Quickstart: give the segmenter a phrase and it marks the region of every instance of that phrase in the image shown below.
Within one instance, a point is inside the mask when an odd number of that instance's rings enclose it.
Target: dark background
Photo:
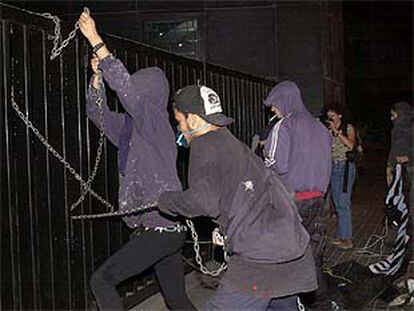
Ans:
[[[323,32],[332,31],[334,37],[343,37],[343,43],[336,57],[342,58],[343,62],[336,71],[343,70],[345,90],[341,96],[357,121],[385,134],[384,129],[389,126],[388,117],[389,106],[394,102],[400,100],[411,100],[413,90],[412,71],[413,1],[238,1],[234,0],[218,1],[167,1],[155,0],[105,1],[93,0],[91,1],[4,1],[26,9],[41,12],[48,12],[58,15],[72,25],[84,5],[89,7],[95,16],[101,31],[116,34],[136,40],[145,41],[142,35],[142,21],[188,18],[198,18],[200,37],[198,59],[207,61],[259,76],[270,77],[279,80],[289,78],[299,83],[303,91],[305,101],[314,113],[318,113],[321,107],[336,99],[327,97],[320,77],[325,74],[323,48],[332,48],[330,42],[324,41]],[[342,25],[333,29],[329,22],[325,23],[321,8],[326,2],[340,7]]]
[[[378,1],[373,2],[361,1],[357,2],[344,2],[345,48],[346,64],[345,68],[348,99],[349,106],[354,115],[378,132],[385,127],[390,126],[389,117],[389,108],[392,103],[403,100],[412,102],[413,88],[413,7],[412,1],[394,1],[390,2]]]
[[[325,105],[336,102],[350,108],[358,125],[366,125],[368,132],[363,146],[385,156],[389,131],[389,107],[393,102],[412,97],[412,2],[266,1],[95,1],[7,1],[15,6],[35,12],[57,14],[64,22],[64,38],[73,27],[84,5],[90,8],[101,32],[114,34],[128,40],[105,36],[110,47],[131,70],[157,64],[165,69],[170,80],[172,91],[199,78],[222,94],[226,112],[238,120],[231,130],[248,145],[254,132],[265,124],[262,102],[274,82],[290,79],[299,84],[306,104],[316,116]],[[47,152],[12,111],[8,103],[11,83],[15,85],[18,102],[40,129],[49,133],[51,142],[59,151],[66,146],[69,161],[85,171],[90,167],[97,138],[96,129],[88,127],[83,108],[84,86],[91,71],[87,67],[90,48],[79,36],[70,43],[59,60],[49,61],[46,55],[50,52],[51,44],[40,29],[52,29],[52,23],[31,14],[9,9],[9,14],[0,6],[1,69],[0,96],[6,103],[0,106],[0,178],[2,262],[2,293],[0,303],[5,309],[18,308],[81,308],[91,302],[88,281],[92,271],[129,236],[120,222],[72,223],[62,207],[72,201],[79,192],[79,186]],[[108,181],[116,180],[116,150],[108,143],[102,169],[97,177],[96,186],[107,191],[108,197],[116,201],[117,184]],[[122,292],[132,292],[143,300],[155,286],[153,278],[140,276],[134,284],[128,283]],[[137,41],[198,60],[188,60],[131,42]],[[102,206],[86,199],[83,212],[99,212]],[[383,162],[373,161],[380,176],[383,171]],[[112,93],[110,101],[115,108],[117,102]],[[204,62],[217,64],[234,70],[209,65]],[[180,172],[186,171],[181,160]],[[243,74],[269,78],[265,80]]]

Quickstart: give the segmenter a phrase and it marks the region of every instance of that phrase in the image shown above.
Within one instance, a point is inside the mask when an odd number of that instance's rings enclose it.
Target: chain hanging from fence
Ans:
[[[91,184],[96,175],[101,157],[103,146],[104,137],[103,100],[101,92],[102,86],[97,90],[98,97],[95,103],[99,107],[100,125],[100,135],[95,163],[93,170],[86,183],[72,166],[52,147],[46,139],[20,109],[14,98],[14,88],[12,85],[11,92],[11,102],[12,106],[20,118],[26,125],[46,147],[49,152],[59,160],[64,166],[80,183],[82,187],[81,195],[77,201],[70,206],[70,211],[73,211],[84,199],[88,191],[103,204],[111,210],[111,212],[98,214],[73,216],[70,217],[75,220],[86,219],[95,219],[111,217],[128,216],[140,212],[144,212],[152,210],[157,206],[156,202],[150,203],[128,210],[121,211],[119,210],[115,211],[114,206],[99,195],[91,188]],[[66,39],[62,41],[61,32],[60,19],[56,16],[46,13],[38,13],[25,10],[28,13],[44,17],[53,21],[55,25],[54,36],[48,37],[54,40],[54,44],[50,58],[52,60],[56,58],[75,36],[76,32],[79,28],[79,21],[75,23],[74,29],[71,31]],[[222,263],[220,267],[216,270],[211,271],[203,265],[197,233],[192,221],[187,219],[186,222],[191,231],[194,242],[193,250],[194,248],[196,262],[199,266],[202,273],[215,277],[219,276],[227,267],[227,263]],[[225,261],[228,262],[229,258],[223,245]],[[83,11],[88,14],[91,13],[86,6]]]
[[[102,154],[105,135],[103,112],[103,100],[101,92],[102,86],[97,90],[97,98],[95,103],[98,107],[99,111],[100,127],[100,134],[95,162],[91,175],[88,178],[86,183],[71,165],[67,162],[65,158],[61,155],[52,147],[48,141],[39,131],[20,109],[15,100],[14,93],[14,85],[11,88],[11,105],[25,125],[29,128],[53,156],[57,158],[59,162],[63,164],[66,169],[73,175],[75,179],[79,181],[82,187],[81,195],[77,201],[70,206],[70,211],[73,211],[84,199],[87,193],[89,192],[112,211],[114,210],[114,206],[100,196],[91,189],[91,184],[97,173]]]
[[[126,216],[131,215],[142,212],[149,211],[153,209],[157,206],[157,202],[150,203],[139,206],[129,209],[121,211],[120,210],[112,212],[106,213],[83,215],[71,216],[72,219],[76,220],[99,219],[113,217]],[[193,249],[195,253],[195,259],[199,267],[200,271],[204,274],[216,277],[220,275],[227,268],[227,264],[224,261],[221,265],[217,270],[210,271],[203,263],[200,251],[199,238],[192,221],[186,218],[186,225],[190,228],[192,237],[194,242]],[[230,261],[229,260],[225,247],[223,245],[224,257],[226,262]]]
[[[95,103],[98,107],[99,111],[100,127],[100,134],[95,162],[91,175],[88,178],[86,183],[82,178],[75,170],[49,143],[45,137],[41,135],[39,131],[20,109],[14,98],[14,88],[12,85],[11,94],[11,102],[12,106],[22,120],[32,131],[45,146],[49,152],[59,160],[64,166],[81,184],[81,194],[77,201],[70,206],[70,211],[72,211],[84,200],[87,193],[89,192],[104,205],[112,211],[115,210],[114,206],[91,189],[91,184],[97,173],[102,153],[105,134],[103,115],[103,111],[102,84],[97,91],[97,98]],[[62,40],[61,29],[61,22],[58,17],[49,13],[39,13],[26,10],[22,10],[28,13],[50,19],[54,22],[55,26],[54,31],[54,36],[49,36],[49,39],[54,39],[54,46],[53,46],[50,58],[52,60],[59,56],[64,48],[69,44],[70,40],[74,38],[79,27],[79,21],[76,22],[74,28],[65,40]],[[86,7],[84,7],[84,12],[90,15],[90,10]]]
[[[58,56],[60,55],[62,51],[76,35],[76,33],[79,28],[79,21],[75,22],[74,28],[68,35],[67,39],[62,40],[61,27],[61,21],[58,16],[47,13],[49,12],[44,13],[40,13],[31,11],[24,9],[19,8],[19,10],[26,12],[26,13],[42,17],[48,19],[52,20],[55,25],[54,30],[54,35],[49,35],[48,38],[49,40],[53,40],[53,46],[50,57],[50,60],[54,60]],[[90,12],[89,7],[84,7],[83,12],[89,14]],[[6,3],[2,5],[8,6]]]

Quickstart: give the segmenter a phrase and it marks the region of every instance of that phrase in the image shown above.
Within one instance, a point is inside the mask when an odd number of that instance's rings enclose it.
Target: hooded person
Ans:
[[[120,174],[119,207],[121,211],[130,209],[144,202],[151,202],[157,200],[160,194],[168,190],[181,191],[182,187],[176,169],[177,149],[175,143],[175,136],[169,121],[167,108],[169,97],[169,83],[163,71],[155,67],[142,69],[130,76],[122,62],[112,56],[97,33],[93,19],[87,14],[83,13],[80,19],[80,28],[91,44],[96,55],[92,61],[93,76],[88,91],[86,112],[89,117],[98,128],[100,124],[96,102],[99,88],[103,101],[103,112],[105,135],[118,149],[118,166]],[[123,217],[124,222],[133,231],[128,242],[104,262],[94,273],[91,280],[91,286],[100,310],[123,310],[123,305],[115,287],[123,281],[140,273],[153,266],[167,306],[173,310],[194,310],[193,305],[185,294],[184,274],[181,255],[181,248],[186,238],[186,227],[180,224],[177,219],[161,214],[156,210],[138,215]],[[115,91],[125,111],[123,113],[112,111],[107,107],[104,84],[101,80],[101,75],[110,88]]]
[[[406,102],[398,102],[391,106],[391,119],[393,123],[393,127],[391,131],[391,143],[388,155],[386,175],[388,184],[391,184],[395,172],[394,171],[396,164],[402,164],[404,175],[407,187],[406,192],[410,194],[408,200],[410,208],[411,220],[410,232],[414,232],[412,227],[414,222],[413,220],[414,214],[414,192],[413,167],[414,159],[413,161],[414,149],[413,141],[414,121],[414,108]]]
[[[297,85],[290,81],[285,81],[276,85],[271,91],[263,103],[268,107],[278,116],[279,120],[274,126],[264,144],[265,154],[265,164],[271,171],[275,172],[291,191],[295,193],[296,203],[304,225],[311,237],[311,242],[316,262],[319,286],[316,298],[323,299],[325,286],[322,269],[323,257],[327,219],[327,207],[324,203],[324,197],[329,184],[331,172],[331,152],[332,136],[323,124],[307,110],[303,102],[300,91]],[[308,296],[305,300],[312,302],[315,298]]]
[[[297,294],[314,290],[316,286],[316,279],[314,263],[309,241],[309,236],[303,227],[291,194],[286,189],[274,172],[267,170],[262,160],[248,147],[232,135],[226,127],[234,121],[223,114],[220,99],[216,92],[205,86],[192,85],[179,90],[174,97],[173,108],[180,129],[190,145],[190,155],[188,175],[189,187],[184,191],[167,191],[160,196],[157,207],[165,213],[190,217],[204,216],[209,217],[218,224],[223,235],[226,247],[231,255],[228,264],[228,268],[220,280],[219,287],[204,309],[211,310],[292,310],[298,309]]]
[[[388,156],[388,166],[392,167],[399,163],[413,167],[413,133],[414,111],[413,107],[406,102],[396,102],[391,108],[391,119],[393,123],[393,127],[391,133],[391,144]]]

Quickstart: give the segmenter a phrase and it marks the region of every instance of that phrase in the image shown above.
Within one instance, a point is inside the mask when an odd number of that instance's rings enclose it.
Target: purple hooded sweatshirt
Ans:
[[[284,81],[275,86],[265,100],[265,105],[269,107],[274,106],[281,112],[284,117],[274,126],[268,138],[265,143],[266,158],[265,162],[266,166],[272,168],[282,179],[290,189],[295,192],[320,192],[325,193],[329,183],[331,171],[331,152],[332,136],[323,124],[308,111],[303,102],[300,91],[297,85],[290,81]]]
[[[161,69],[154,67],[139,70],[131,76],[122,62],[114,58],[105,58],[100,65],[104,79],[112,89],[116,91],[119,99],[127,113],[119,113],[109,110],[106,101],[104,88],[102,94],[104,98],[104,123],[106,137],[119,149],[119,169],[123,176],[120,181],[119,198],[119,209],[123,210],[158,199],[159,195],[165,191],[181,191],[182,187],[177,173],[176,166],[177,149],[175,143],[175,137],[169,121],[169,116],[167,110],[169,95],[169,83]],[[158,211],[153,211],[134,216],[125,217],[124,220],[129,227],[133,228],[142,224],[146,227],[168,226],[175,223],[160,215]],[[99,119],[98,108],[95,103],[97,96],[96,90],[90,84],[87,100],[87,116],[99,127]]]

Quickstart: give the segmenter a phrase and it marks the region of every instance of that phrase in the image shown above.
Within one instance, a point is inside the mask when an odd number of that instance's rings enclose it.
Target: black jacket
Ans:
[[[395,104],[395,108],[398,116],[394,121],[394,125],[391,132],[391,146],[389,151],[388,160],[388,165],[393,166],[396,164],[396,156],[409,156],[409,164],[413,165],[413,120],[414,116],[413,109],[408,103],[404,102],[399,102]]]
[[[240,256],[246,260],[259,263],[281,263],[291,261],[303,256],[309,243],[309,235],[301,224],[301,220],[291,196],[278,178],[272,171],[267,169],[261,159],[254,154],[249,148],[233,136],[225,127],[216,131],[210,132],[193,140],[191,144],[189,171],[189,189],[183,192],[169,191],[161,195],[159,201],[159,208],[163,211],[169,213],[176,213],[189,217],[204,216],[211,217],[220,226],[221,230],[226,236],[226,243],[229,250],[236,255]]]

